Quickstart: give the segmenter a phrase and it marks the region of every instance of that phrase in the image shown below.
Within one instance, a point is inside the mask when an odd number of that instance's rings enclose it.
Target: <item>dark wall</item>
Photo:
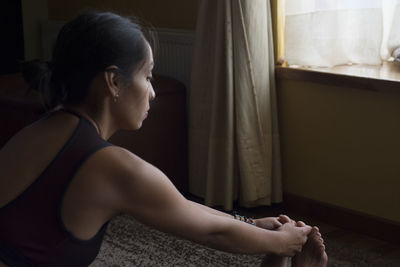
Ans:
[[[17,72],[19,68],[19,62],[24,60],[24,45],[23,32],[22,9],[21,0],[2,0],[0,7],[0,34],[1,38],[0,47],[0,74],[4,74],[13,73]]]

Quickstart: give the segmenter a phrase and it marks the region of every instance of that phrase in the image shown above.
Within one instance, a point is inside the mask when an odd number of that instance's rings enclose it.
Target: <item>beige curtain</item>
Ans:
[[[280,202],[282,198],[280,157],[274,72],[274,59],[270,8],[268,0],[199,0],[199,5],[189,103],[189,177],[189,189],[192,194],[205,198],[205,203],[210,206],[221,205],[227,210],[231,210],[233,202],[237,198],[242,206],[268,205],[272,202]]]

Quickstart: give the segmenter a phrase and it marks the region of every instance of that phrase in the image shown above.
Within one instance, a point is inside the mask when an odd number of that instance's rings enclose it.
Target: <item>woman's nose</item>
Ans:
[[[156,96],[153,86],[150,84],[150,89],[149,87],[150,92],[149,97],[150,100],[154,100]]]

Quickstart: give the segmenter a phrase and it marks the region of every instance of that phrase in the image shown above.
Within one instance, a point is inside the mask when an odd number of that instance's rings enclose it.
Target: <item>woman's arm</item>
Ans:
[[[161,171],[122,148],[113,147],[108,150],[108,162],[101,168],[106,168],[103,172],[108,176],[115,193],[115,206],[119,211],[131,214],[140,221],[162,231],[167,232],[191,240],[210,247],[230,252],[251,253],[273,253],[291,256],[300,251],[302,246],[306,242],[308,233],[311,231],[311,227],[296,227],[290,224],[283,225],[279,231],[269,231],[234,219],[229,215],[187,200],[180,194],[170,181]]]
[[[295,222],[289,218],[289,217],[285,215],[281,215],[278,217],[266,217],[257,219],[253,219],[254,222],[257,227],[259,227],[270,230],[275,230],[282,226],[282,224],[289,222]],[[198,203],[191,201],[193,205],[194,205],[205,210],[206,211],[219,216],[228,217],[233,219],[235,217],[231,215],[217,210]]]
[[[208,212],[212,214],[224,217],[227,217],[232,219],[235,218],[231,215],[227,213],[223,212],[220,211],[209,207],[195,202],[194,201],[190,201],[188,200],[194,207],[195,208],[200,208],[207,212]]]

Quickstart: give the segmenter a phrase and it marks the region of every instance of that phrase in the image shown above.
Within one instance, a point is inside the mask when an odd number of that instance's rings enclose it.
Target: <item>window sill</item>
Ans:
[[[293,80],[310,82],[314,82],[332,85],[350,87],[374,91],[391,91],[400,92],[400,62],[386,62],[381,65],[376,66],[364,65],[352,65],[338,66],[330,68],[316,68],[294,67],[290,67],[276,66],[276,76],[277,80]]]

